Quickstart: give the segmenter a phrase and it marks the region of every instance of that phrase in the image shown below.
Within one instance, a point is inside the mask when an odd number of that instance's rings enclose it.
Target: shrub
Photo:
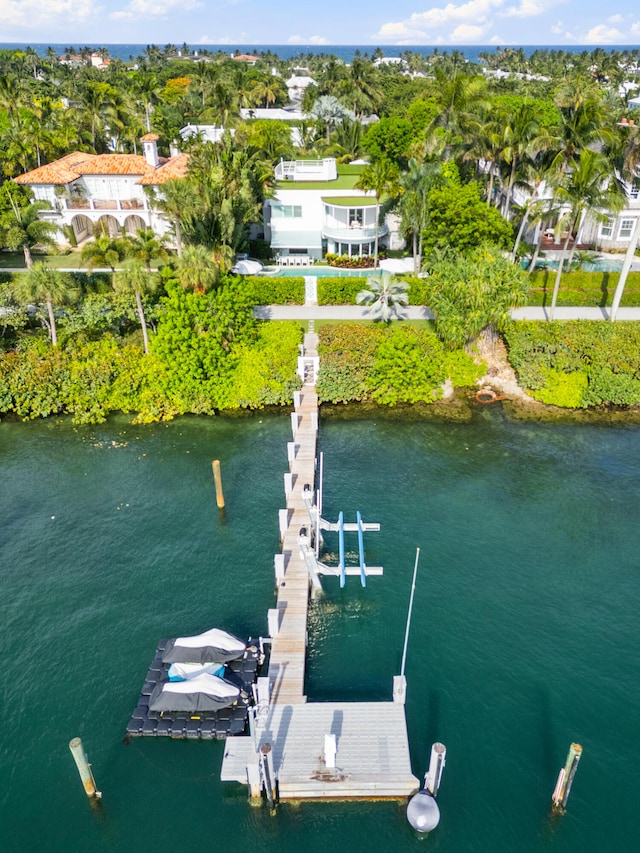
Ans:
[[[252,305],[287,304],[304,304],[304,277],[288,277],[248,276],[237,278],[237,285]]]
[[[361,277],[352,276],[334,277],[324,276],[318,278],[317,288],[319,305],[351,305],[355,304],[356,297],[365,284],[366,279]]]

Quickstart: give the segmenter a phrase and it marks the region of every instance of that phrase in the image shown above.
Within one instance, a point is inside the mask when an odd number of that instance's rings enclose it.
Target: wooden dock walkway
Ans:
[[[284,476],[286,508],[280,511],[281,553],[275,556],[277,607],[269,611],[269,630],[272,640],[268,677],[258,679],[259,700],[248,737],[227,738],[220,779],[248,783],[252,798],[259,797],[267,775],[275,773],[280,800],[374,798],[406,798],[419,789],[418,779],[412,774],[406,725],[404,679],[394,678],[393,702],[308,702],[304,691],[310,574],[300,549],[299,532],[312,524],[301,493],[306,484],[312,492],[315,484],[318,419],[318,401],[315,384],[319,364],[316,335],[311,332],[306,334],[298,368],[303,384],[295,398],[292,419],[293,440],[288,444],[289,472]],[[266,743],[273,769],[265,771],[260,762]]]
[[[282,560],[277,592],[277,633],[273,638],[269,669],[272,702],[278,704],[298,704],[306,702],[304,688],[309,580],[308,570],[300,552],[299,539],[300,529],[310,527],[310,519],[301,495],[303,486],[307,484],[314,488],[318,425],[318,400],[315,388],[315,375],[311,374],[296,397],[296,404],[292,419],[292,441],[289,445],[289,476],[285,476],[286,508],[286,528],[281,530],[282,546]],[[304,359],[317,359],[317,335],[308,332],[304,339]]]

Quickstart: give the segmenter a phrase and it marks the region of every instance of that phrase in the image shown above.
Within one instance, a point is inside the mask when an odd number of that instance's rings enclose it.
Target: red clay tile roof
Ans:
[[[73,152],[53,162],[42,166],[13,179],[19,184],[30,185],[40,184],[49,185],[65,185],[73,182],[83,175],[109,175],[142,176],[137,183],[154,185],[186,175],[188,155],[183,154],[170,158],[160,158],[158,168],[151,166],[143,156],[128,154],[107,154],[97,155],[84,152]]]
[[[189,158],[189,154],[180,154],[170,158],[156,169],[140,178],[137,183],[143,185],[159,185],[171,180],[182,178],[186,176]]]
[[[67,184],[77,179],[81,175],[77,168],[78,164],[97,156],[83,152],[73,152],[53,162],[39,167],[29,172],[22,174],[14,179],[17,183],[30,185],[35,184]]]
[[[148,141],[157,141],[160,137],[156,134],[152,133],[148,133],[141,137],[141,141],[143,142]]]

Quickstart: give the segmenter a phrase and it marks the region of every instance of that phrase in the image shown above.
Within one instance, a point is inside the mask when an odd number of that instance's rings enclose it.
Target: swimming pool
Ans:
[[[306,276],[323,277],[360,277],[365,278],[370,276],[375,273],[373,269],[349,269],[330,267],[313,266],[313,267],[284,268],[274,271],[264,271],[261,275],[276,277],[302,277]]]

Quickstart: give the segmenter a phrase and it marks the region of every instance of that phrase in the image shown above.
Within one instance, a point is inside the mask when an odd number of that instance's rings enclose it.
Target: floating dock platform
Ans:
[[[320,536],[320,505],[314,518],[309,516],[308,497],[315,483],[318,422],[318,401],[315,386],[319,366],[317,334],[306,333],[297,366],[303,388],[295,394],[292,421],[293,441],[288,444],[289,471],[284,475],[286,506],[279,514],[282,550],[274,559],[277,605],[267,613],[272,644],[267,677],[257,678],[256,705],[249,710],[250,735],[226,739],[220,779],[248,784],[251,798],[259,799],[264,789],[271,804],[274,800],[406,798],[420,789],[420,784],[411,769],[405,714],[406,683],[403,676],[394,677],[389,702],[308,702],[304,687],[307,641],[308,604],[316,571],[308,565],[309,546],[301,547],[302,540]]]
[[[216,712],[158,712],[149,710],[149,699],[155,687],[160,681],[167,681],[169,665],[161,661],[169,639],[160,641],[147,675],[137,706],[126,729],[127,737],[144,737],[163,736],[179,739],[222,739],[243,734],[247,727],[249,699],[252,695],[252,688],[256,679],[260,658],[260,652],[256,643],[255,652],[248,647],[243,657],[225,664],[225,679],[237,685],[247,698]],[[252,639],[246,644],[252,647]]]

